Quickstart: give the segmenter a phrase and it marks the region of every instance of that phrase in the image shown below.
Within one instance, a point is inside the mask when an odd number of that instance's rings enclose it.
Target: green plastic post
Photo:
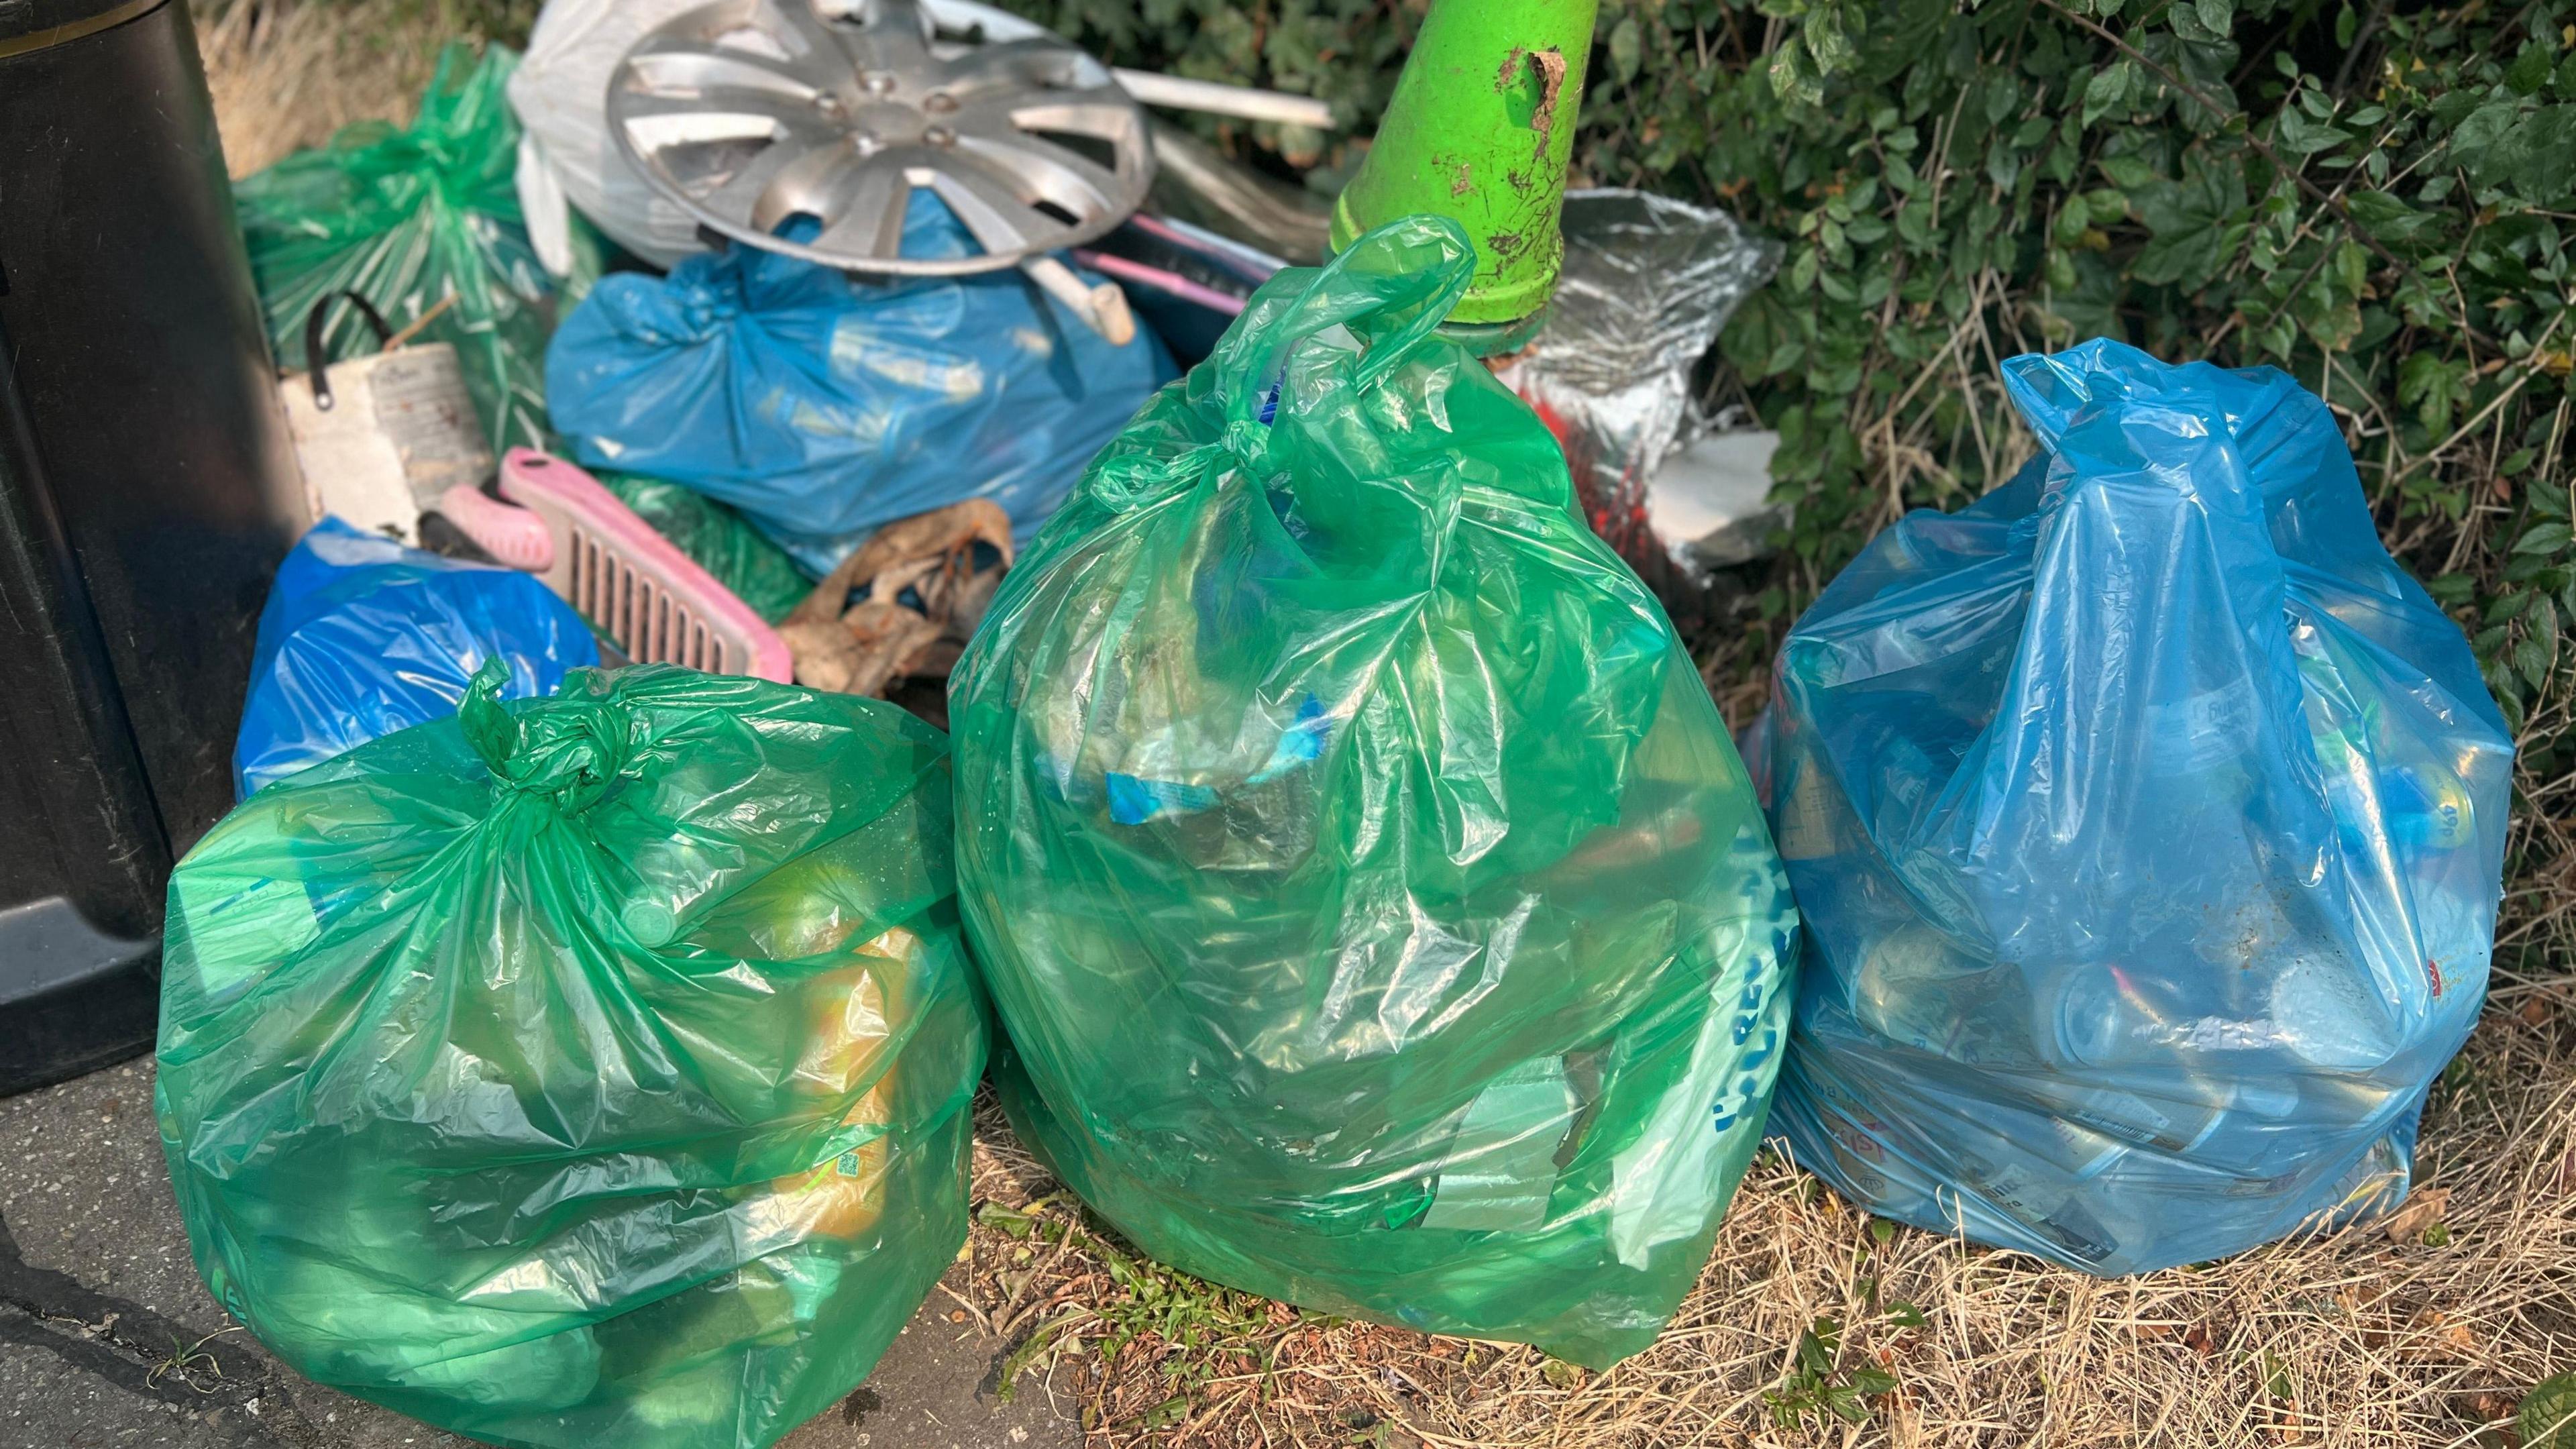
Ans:
[[[1330,240],[1337,251],[1373,226],[1417,212],[1449,216],[1464,225],[1479,251],[1471,288],[1450,317],[1453,326],[1505,347],[1532,328],[1556,286],[1563,254],[1559,217],[1598,0],[1435,0],[1398,82],[1376,140],[1335,206]]]

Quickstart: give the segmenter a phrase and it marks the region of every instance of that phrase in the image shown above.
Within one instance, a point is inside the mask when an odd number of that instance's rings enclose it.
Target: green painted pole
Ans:
[[[1563,255],[1560,216],[1598,0],[1434,0],[1396,87],[1376,140],[1335,205],[1330,238],[1336,251],[1373,226],[1407,215],[1432,212],[1459,220],[1475,243],[1480,257],[1472,286],[1451,317],[1452,328],[1496,351],[1515,346],[1533,329],[1556,285]]]

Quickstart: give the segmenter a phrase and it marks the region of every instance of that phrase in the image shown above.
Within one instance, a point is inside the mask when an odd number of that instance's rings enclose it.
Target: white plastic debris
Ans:
[[[1678,563],[1701,570],[1750,562],[1770,552],[1766,537],[1787,522],[1788,509],[1770,502],[1769,463],[1781,440],[1778,433],[1766,430],[1738,430],[1705,435],[1665,462],[1648,481],[1646,504],[1653,532],[1671,546]]]

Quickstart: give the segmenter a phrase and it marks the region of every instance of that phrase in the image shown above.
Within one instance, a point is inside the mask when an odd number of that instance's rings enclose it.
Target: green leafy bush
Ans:
[[[2576,3],[2406,10],[2378,0],[1605,0],[1576,164],[1593,178],[1722,202],[1791,245],[1780,276],[1727,329],[1718,389],[1783,434],[1774,483],[1798,509],[1751,625],[1725,642],[1714,674],[1758,668],[1803,600],[1904,507],[1960,505],[2006,477],[2031,451],[1995,380],[2003,356],[2109,334],[2167,357],[2283,366],[2336,407],[2389,542],[2462,622],[2525,749],[2516,872],[2556,880],[2571,767],[2567,633],[2576,620],[2576,541],[2570,519],[2571,238],[2576,224]],[[1423,7],[1419,0],[1012,0],[1020,9],[1123,61],[1328,96],[1357,135],[1372,127]],[[1237,145],[1322,156],[1330,181],[1349,161],[1320,139],[1252,131]]]

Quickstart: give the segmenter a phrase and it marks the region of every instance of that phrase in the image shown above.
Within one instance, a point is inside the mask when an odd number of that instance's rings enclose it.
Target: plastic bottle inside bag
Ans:
[[[2119,1234],[2098,1216],[2085,1185],[2110,1171],[2132,1150],[2124,1145],[2061,1120],[2041,1118],[2037,1130],[1979,1138],[1961,1160],[1960,1187],[2028,1232],[2043,1238],[2074,1259],[2089,1264],[2104,1261],[2119,1249]]]

